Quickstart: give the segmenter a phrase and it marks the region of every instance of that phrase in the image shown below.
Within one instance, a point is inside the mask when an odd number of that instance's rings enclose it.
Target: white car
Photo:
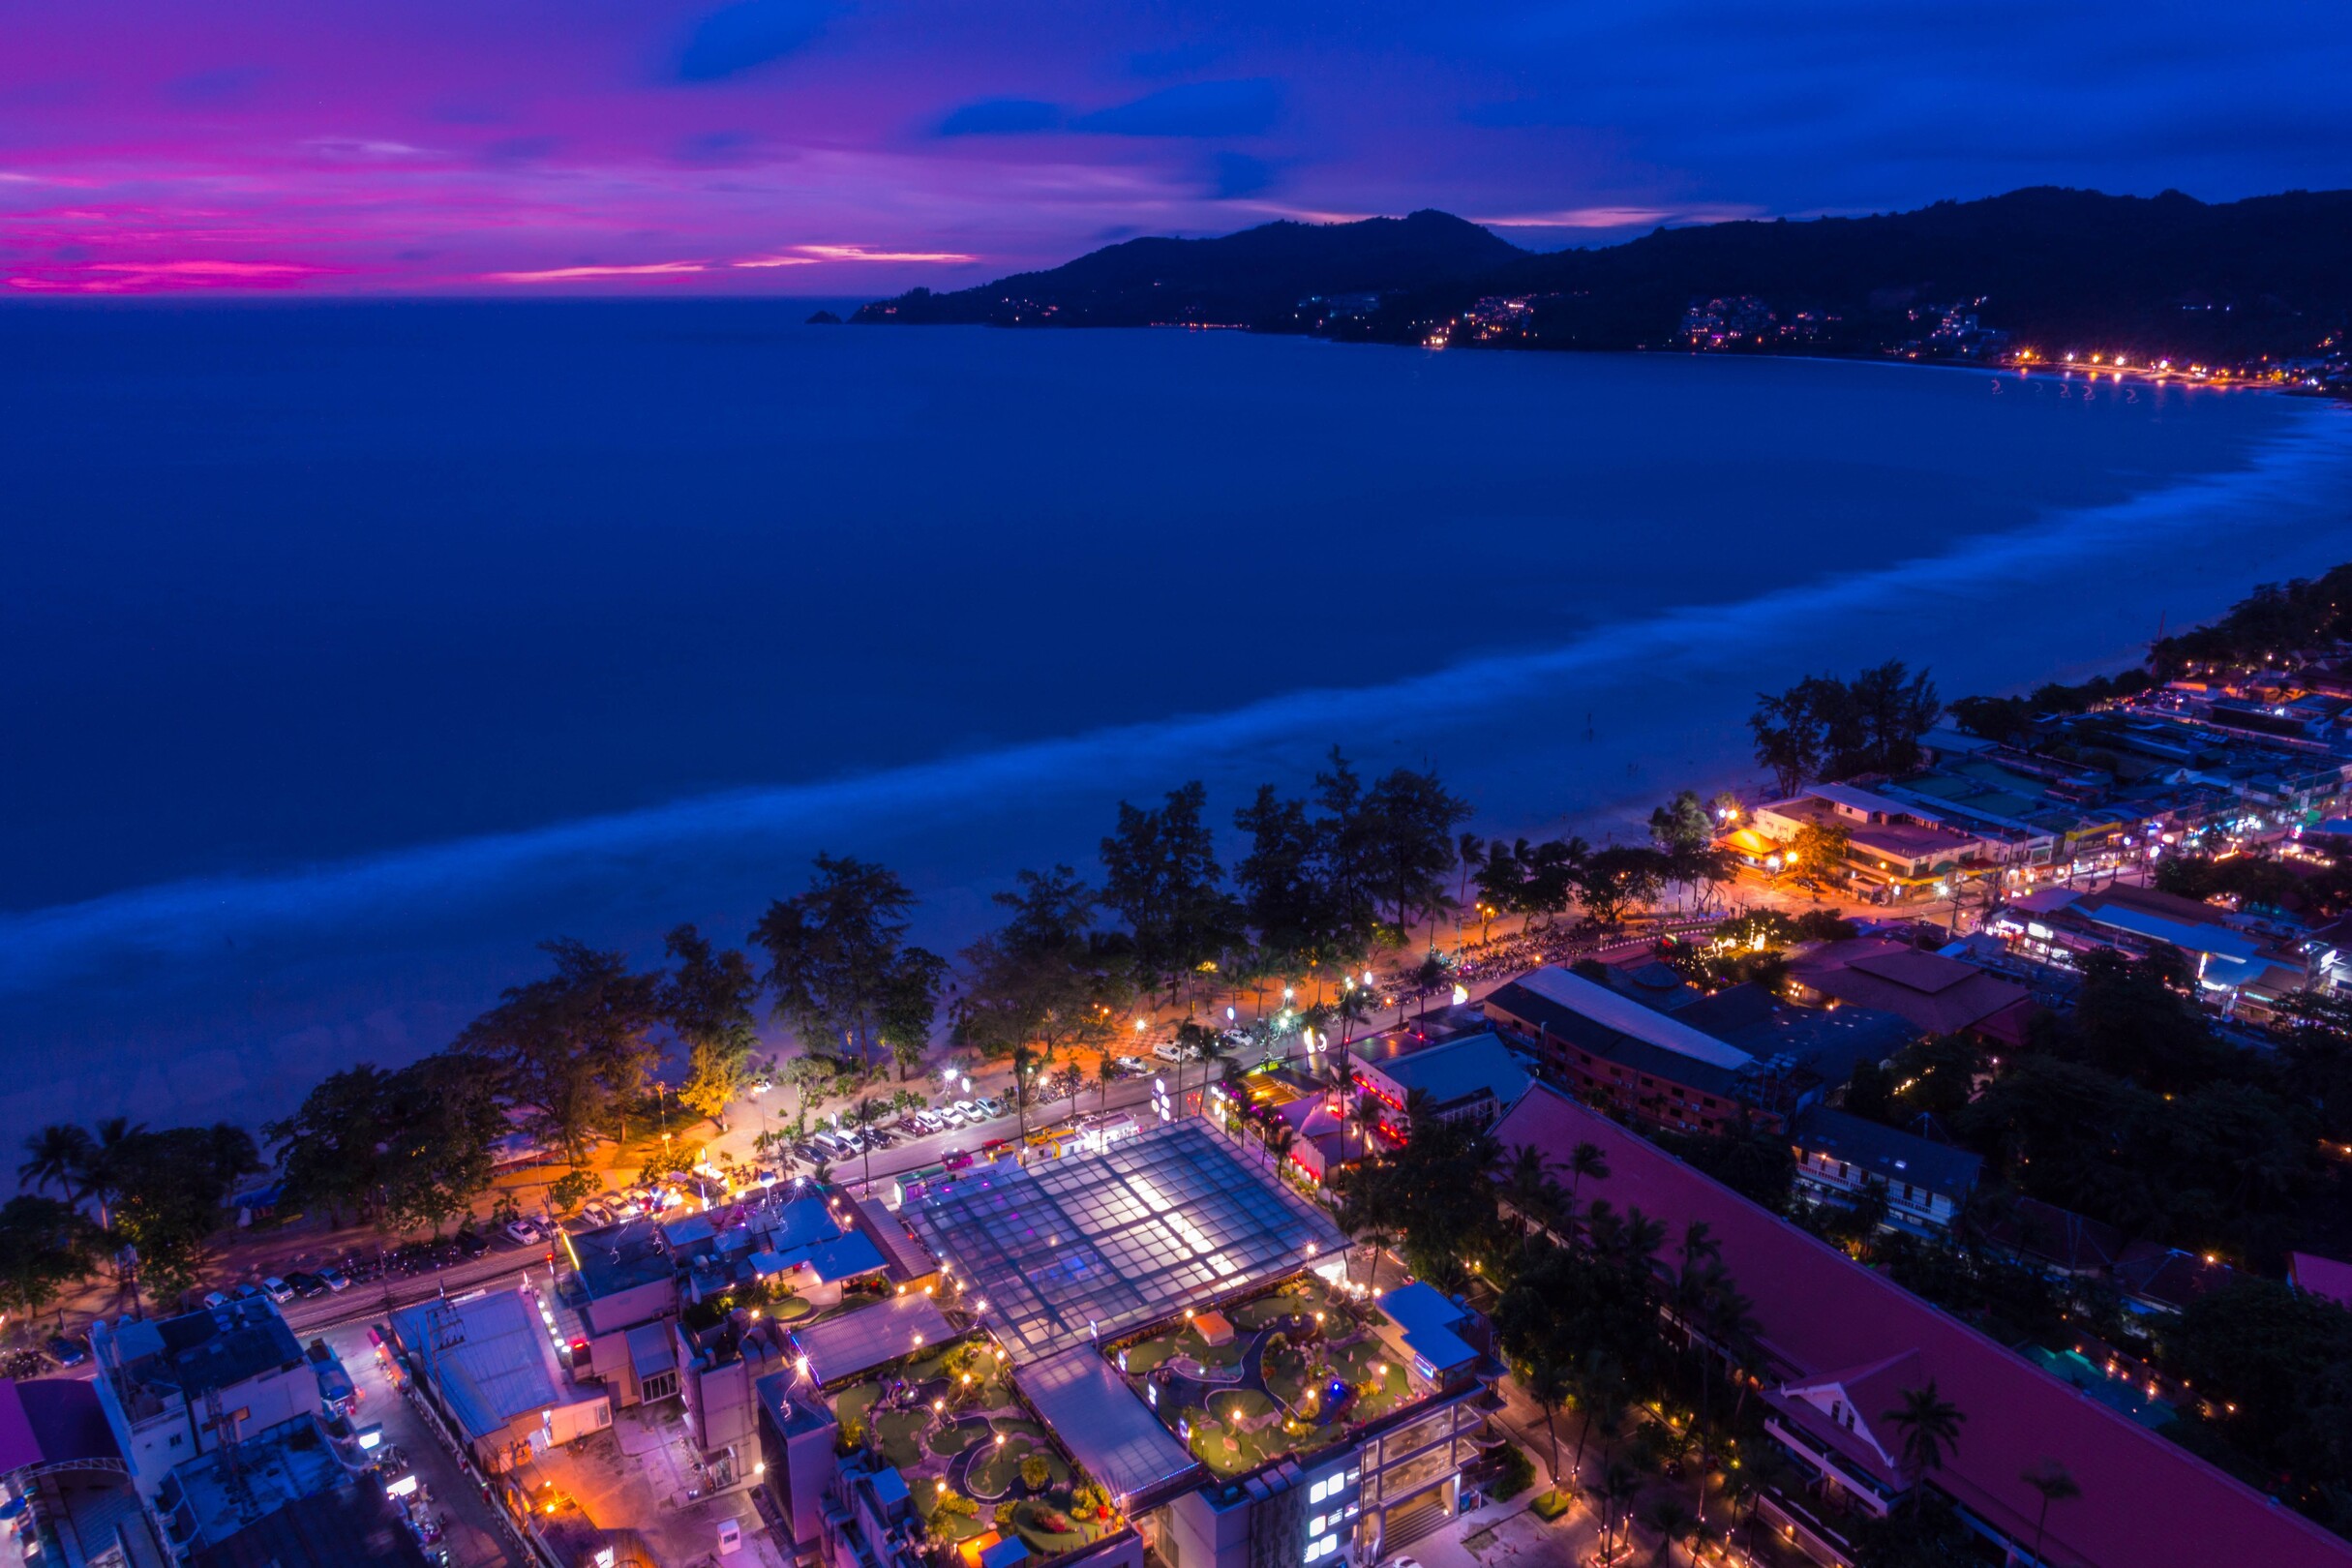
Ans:
[[[1185,1048],[1171,1041],[1159,1044],[1153,1048],[1153,1055],[1161,1062],[1173,1064],[1185,1061],[1188,1054]]]
[[[546,1239],[539,1228],[531,1220],[520,1218],[504,1225],[504,1233],[521,1245],[535,1245]]]
[[[261,1290],[274,1302],[282,1305],[293,1300],[295,1296],[294,1290],[286,1281],[277,1277],[270,1277],[261,1282]]]

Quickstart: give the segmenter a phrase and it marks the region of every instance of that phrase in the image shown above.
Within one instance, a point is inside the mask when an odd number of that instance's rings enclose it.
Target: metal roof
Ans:
[[[530,1300],[519,1290],[503,1290],[468,1300],[430,1301],[392,1314],[392,1326],[404,1345],[470,1440],[501,1432],[516,1416],[571,1402],[582,1396],[561,1386],[551,1342]]]
[[[1019,1388],[1071,1456],[1130,1511],[1144,1509],[1193,1485],[1201,1466],[1092,1344],[1078,1344],[1022,1369]]]
[[[922,1348],[953,1340],[958,1333],[926,1295],[892,1296],[877,1303],[792,1329],[791,1338],[799,1354],[808,1358],[811,1377],[821,1388],[856,1376]]]
[[[1747,1054],[1667,1015],[1558,966],[1546,966],[1520,978],[1518,985],[1628,1038],[1719,1068],[1735,1070],[1750,1063]]]
[[[1091,1338],[1101,1339],[1291,1274],[1317,1256],[1345,1249],[1346,1239],[1329,1219],[1196,1120],[1157,1127],[1097,1154],[1073,1155],[1025,1167],[1002,1163],[927,1185],[901,1210],[931,1251],[971,1284],[966,1296],[1017,1362],[1033,1361]]]

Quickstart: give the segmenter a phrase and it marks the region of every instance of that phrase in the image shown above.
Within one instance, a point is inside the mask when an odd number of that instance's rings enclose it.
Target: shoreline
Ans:
[[[1091,863],[1116,798],[1150,799],[1189,777],[1206,778],[1219,823],[1258,780],[1297,781],[1337,739],[1363,769],[1433,765],[1479,807],[1470,827],[1483,834],[1642,836],[1642,816],[1674,792],[1754,777],[1743,718],[1751,691],[1827,664],[1843,672],[1891,656],[1933,668],[1946,699],[2116,668],[2155,630],[2156,608],[2219,610],[2256,582],[2315,571],[2346,557],[2344,515],[2325,510],[2326,479],[2352,473],[2352,429],[2305,417],[2266,440],[2247,464],[1894,562],[1722,605],[1689,605],[1587,629],[1564,643],[1459,662],[1380,686],[1298,689],[1232,709],[1126,725],[803,785],[746,790],[260,876],[167,884],[0,918],[0,1031],[19,1044],[13,1126],[119,1112],[156,1119],[266,1118],[326,1070],[365,1058],[393,1066],[438,1047],[510,980],[537,972],[533,943],[562,933],[648,957],[668,926],[691,919],[730,945],[819,847],[884,860],[920,892],[916,940],[951,953],[996,918],[987,899],[1022,864]],[[2225,576],[2201,565],[2202,540],[2225,528],[2237,556]],[[2015,610],[2018,584],[2051,586],[2042,616]],[[2100,574],[2096,595],[2067,588],[2085,573]]]

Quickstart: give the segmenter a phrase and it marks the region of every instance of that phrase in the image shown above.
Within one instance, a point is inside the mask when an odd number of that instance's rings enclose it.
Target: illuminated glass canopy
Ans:
[[[1104,1338],[1273,1281],[1344,1248],[1345,1238],[1328,1220],[1227,1142],[1195,1122],[1180,1122],[1117,1144],[1101,1154],[1046,1161],[1030,1167],[992,1165],[911,1194],[902,1212],[927,1246],[967,1284],[966,1295],[1017,1361],[1029,1362],[1091,1338]]]

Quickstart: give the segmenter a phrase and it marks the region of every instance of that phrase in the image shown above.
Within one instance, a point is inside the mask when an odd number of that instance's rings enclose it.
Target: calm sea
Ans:
[[[1893,655],[1932,665],[1949,696],[2125,660],[2158,628],[2213,613],[2255,582],[2351,558],[2352,419],[2292,400],[1844,363],[1407,351],[1218,334],[808,328],[808,301],[0,309],[0,1047],[12,1069],[9,1126],[123,1107],[153,1117],[271,1114],[329,1065],[432,1049],[559,932],[648,953],[683,918],[735,940],[821,847],[890,859],[927,891],[926,935],[953,946],[983,921],[986,894],[1023,864],[1090,859],[1115,800],[1205,776],[1221,815],[1260,777],[1295,783],[1335,741],[1372,767],[1436,762],[1502,832],[1624,821],[1683,781],[1735,776],[1753,690]]]

